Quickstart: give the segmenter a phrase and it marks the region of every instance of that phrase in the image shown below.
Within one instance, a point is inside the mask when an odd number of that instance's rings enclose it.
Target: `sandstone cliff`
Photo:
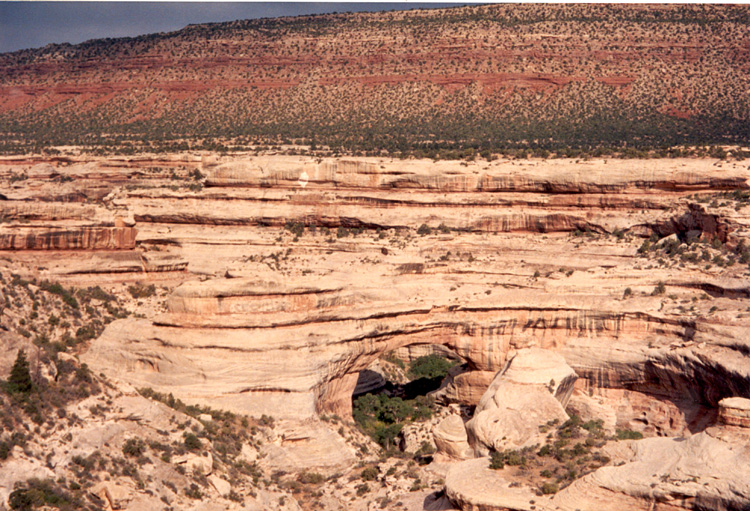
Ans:
[[[303,460],[293,445],[309,445],[308,454],[335,442],[313,427],[304,435],[294,426],[322,415],[348,418],[359,375],[386,353],[411,346],[438,345],[464,362],[438,394],[443,401],[475,406],[513,350],[541,348],[558,353],[578,376],[567,410],[602,420],[604,430],[629,429],[651,436],[686,437],[714,425],[723,399],[750,396],[750,368],[746,365],[748,317],[747,162],[688,159],[660,160],[507,160],[461,163],[364,158],[324,159],[240,155],[204,158],[186,155],[153,160],[73,157],[67,162],[3,160],[0,239],[27,240],[2,246],[9,271],[80,287],[99,285],[125,298],[138,316],[112,321],[81,357],[96,372],[190,402],[255,416],[291,420],[280,458]],[[455,419],[441,427],[444,448],[459,457],[469,456]],[[53,189],[46,177],[55,172],[72,176],[66,183],[74,193],[43,200]],[[566,495],[589,483],[645,503],[643,495],[604,485],[599,474],[567,488]],[[65,243],[34,243],[53,230],[64,233]],[[704,446],[696,435],[688,456],[699,456]],[[95,236],[96,228],[123,234],[109,238]],[[351,455],[341,444],[339,461]]]

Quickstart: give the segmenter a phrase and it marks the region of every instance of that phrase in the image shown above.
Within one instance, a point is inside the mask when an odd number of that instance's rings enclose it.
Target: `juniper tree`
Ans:
[[[26,358],[23,350],[19,350],[16,360],[12,368],[8,381],[8,388],[9,392],[28,393],[34,388],[29,369],[29,364]]]

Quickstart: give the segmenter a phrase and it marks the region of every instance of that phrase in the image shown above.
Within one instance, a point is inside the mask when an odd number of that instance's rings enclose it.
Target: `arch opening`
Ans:
[[[441,419],[451,404],[450,393],[440,392],[453,382],[454,375],[465,373],[470,369],[468,363],[454,351],[444,345],[434,344],[418,344],[398,348],[383,355],[358,374],[356,384],[352,393],[352,417],[360,429],[386,450],[398,450],[416,454],[418,460],[428,463],[435,448],[431,433],[433,422]],[[467,409],[463,412],[468,414],[472,411]]]

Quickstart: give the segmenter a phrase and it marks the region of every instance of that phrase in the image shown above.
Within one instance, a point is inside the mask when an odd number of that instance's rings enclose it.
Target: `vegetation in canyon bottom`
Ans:
[[[385,390],[377,394],[370,393],[357,397],[353,404],[353,418],[357,425],[387,451],[394,451],[397,447],[397,439],[406,423],[424,421],[430,419],[433,413],[433,400],[427,393],[438,388],[455,362],[434,354],[415,359],[410,363],[407,373],[411,381],[402,385],[387,384]],[[398,366],[405,369],[405,365],[399,359],[390,358]]]

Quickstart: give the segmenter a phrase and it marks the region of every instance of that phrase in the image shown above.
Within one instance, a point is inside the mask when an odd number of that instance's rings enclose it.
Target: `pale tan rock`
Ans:
[[[431,394],[437,401],[448,403],[457,403],[469,405],[476,405],[484,394],[492,381],[496,375],[496,371],[467,371],[463,368],[459,366],[454,366],[449,372],[448,376],[444,381],[440,388]]]
[[[679,311],[660,311],[662,298],[646,296],[660,279],[682,287],[705,286],[742,297],[742,278],[720,279],[702,272],[634,269],[637,243],[601,239],[581,241],[542,233],[590,228],[595,232],[657,227],[664,236],[689,229],[727,237],[742,224],[687,203],[682,193],[747,185],[742,168],[717,169],[707,161],[683,159],[664,161],[500,161],[464,166],[457,162],[401,161],[373,158],[322,159],[286,156],[258,157],[221,157],[206,164],[210,187],[197,194],[161,189],[129,190],[112,198],[113,218],[134,215],[142,240],[168,246],[207,281],[179,286],[169,300],[169,310],[149,325],[111,326],[86,356],[106,373],[197,403],[253,414],[305,418],[320,413],[347,416],[358,376],[385,352],[403,350],[426,352],[437,344],[462,357],[470,369],[445,386],[445,401],[475,405],[511,350],[536,345],[562,352],[570,365],[596,384],[619,388],[626,382],[649,382],[654,358],[669,366],[667,345],[687,336]],[[423,223],[435,227],[441,223],[460,231],[399,240],[365,235],[327,240],[319,228],[358,225],[414,229]],[[291,234],[276,241],[286,222],[316,223],[318,230],[293,243]],[[285,269],[275,269],[285,255],[259,262],[246,260],[287,250],[294,249]],[[636,419],[640,405],[618,415],[618,422]],[[632,286],[638,296],[623,303],[622,298],[626,286]],[[297,182],[304,171],[310,180],[303,190]],[[484,232],[516,233],[489,237]],[[703,335],[698,320],[696,337]],[[65,215],[84,217],[72,210]]]
[[[280,494],[280,493],[263,490],[259,490],[256,499],[258,505],[257,510],[262,511],[270,510],[277,511],[303,511],[299,504],[293,496],[288,494]]]
[[[354,463],[356,458],[353,449],[344,442],[339,435],[330,429],[327,424],[316,420],[280,422],[275,427],[278,437],[275,442],[266,444],[261,447],[262,463],[274,470],[294,471],[313,470],[332,473],[344,469]]]
[[[407,364],[421,357],[435,355],[450,359],[454,359],[456,354],[451,350],[444,346],[440,345],[429,345],[418,345],[406,346],[393,351],[393,355]]]
[[[251,463],[255,462],[258,458],[258,450],[252,447],[246,443],[243,443],[241,451],[239,455],[240,460],[247,463]]]
[[[126,509],[129,502],[134,498],[134,488],[122,484],[118,482],[110,481],[103,481],[94,485],[89,491],[98,497],[109,506],[110,509],[115,510]]]
[[[464,423],[460,416],[456,415],[450,415],[444,419],[433,429],[434,441],[438,452],[458,459],[468,459],[474,457],[474,452],[468,442],[467,435]]]
[[[491,450],[517,449],[544,443],[546,434],[540,431],[540,426],[554,420],[561,422],[569,418],[560,401],[568,401],[577,375],[559,354],[538,348],[521,349],[511,357],[506,368],[499,372],[478,404],[473,417],[466,425],[468,441],[478,455],[485,455]]]
[[[719,401],[719,420],[723,423],[729,425],[745,427],[750,427],[750,399],[738,397],[726,398]]]
[[[433,425],[431,421],[421,423],[408,424],[403,427],[401,433],[400,449],[404,452],[412,453],[423,452],[426,448],[429,452],[433,452],[436,448],[433,436],[431,432]]]
[[[384,387],[387,381],[385,373],[379,360],[373,363],[366,369],[360,372],[358,376],[356,386],[353,392],[354,397],[359,395],[375,391]]]
[[[174,458],[174,463],[178,465],[184,465],[192,474],[201,474],[206,476],[211,474],[213,470],[213,457],[209,452],[204,455],[189,453]]]
[[[669,503],[673,509],[694,509],[694,506],[729,509],[746,506],[750,492],[750,452],[744,447],[720,440],[704,432],[685,438],[652,438],[636,441],[631,444],[632,456],[627,462],[619,466],[606,466],[576,481],[553,498],[551,509],[570,510],[574,509],[612,511],[616,509],[653,509],[654,501]]]
[[[569,403],[592,418],[603,418],[608,429],[636,429],[647,435],[684,435],[704,429],[715,417],[719,397],[733,395],[749,383],[746,265],[706,265],[637,255],[638,246],[655,231],[661,236],[723,241],[727,259],[740,239],[748,242],[749,208],[727,197],[727,205],[696,205],[694,197],[747,188],[747,164],[696,159],[652,160],[501,160],[466,162],[348,158],[218,156],[203,169],[215,181],[199,192],[171,188],[170,174],[144,176],[143,167],[200,168],[200,157],[193,154],[106,158],[85,157],[69,166],[38,156],[26,163],[30,178],[3,190],[0,231],[4,237],[27,240],[37,232],[67,232],[65,257],[55,250],[19,251],[0,261],[0,270],[81,287],[99,286],[123,296],[135,281],[157,284],[158,297],[126,303],[145,318],[114,321],[81,359],[95,372],[174,395],[184,401],[258,416],[289,417],[301,422],[319,414],[347,416],[360,374],[388,352],[412,356],[439,351],[462,357],[464,370],[444,386],[445,401],[475,406],[514,351],[536,346],[560,353],[583,381],[579,389],[588,399],[572,397]],[[66,411],[84,423],[72,429],[72,440],[48,462],[57,470],[70,462],[70,456],[116,446],[152,420],[176,442],[166,411],[114,399],[114,425],[90,412],[96,399]],[[275,446],[283,463],[315,466],[325,454],[322,444],[299,434],[273,436],[262,431],[257,440]],[[76,249],[75,231],[137,228],[137,249],[116,251]],[[30,312],[13,306],[0,315],[1,346]],[[297,241],[282,226],[296,222],[317,225],[315,234],[307,230]],[[0,179],[20,170],[18,161],[0,157]],[[335,236],[338,226],[366,228],[358,236]],[[423,236],[414,232],[422,224],[449,227]],[[744,446],[732,425],[713,438],[730,438]],[[339,453],[328,457],[347,460],[329,471],[345,470],[355,459]],[[75,184],[52,182],[53,173],[75,177]],[[106,205],[78,204],[72,202],[106,197]],[[664,295],[651,295],[659,280],[668,287]],[[160,288],[176,289],[164,305]],[[278,508],[278,492],[266,508]],[[174,508],[197,506],[178,500]],[[330,450],[349,449],[331,441]],[[28,445],[29,452],[42,452],[40,446]],[[619,228],[625,235],[606,236]],[[270,469],[263,457],[255,462]]]
[[[228,496],[232,489],[230,483],[224,479],[214,474],[208,476],[208,480],[211,485],[216,491],[220,496],[224,497]]]
[[[561,422],[567,420],[568,416],[558,401],[545,389],[536,387],[524,388],[514,385],[501,388],[504,401],[502,406],[489,408],[477,413],[466,425],[468,440],[477,455],[487,455],[490,450],[502,451],[508,449],[515,449],[543,444],[547,434],[540,432],[539,426],[554,420]]]
[[[533,505],[535,509],[545,509],[544,505],[547,498],[537,496],[533,489],[522,485],[513,485],[502,477],[502,471],[489,469],[489,458],[479,458],[461,462],[453,466],[449,471],[446,477],[445,488],[446,495],[451,502],[461,509],[467,511],[495,511],[508,510],[531,511]]]
[[[35,478],[44,480],[54,478],[55,473],[46,466],[43,461],[25,456],[20,448],[15,447],[9,458],[0,462],[0,504],[5,505],[10,494],[14,489],[16,482],[23,482],[29,479]]]
[[[58,352],[57,356],[59,360],[64,362],[71,363],[74,367],[78,367],[80,365],[77,357],[71,354],[64,352]]]
[[[573,386],[577,378],[575,371],[569,367],[565,360],[561,355],[550,350],[533,347],[508,354],[509,366],[502,374],[502,381],[522,385],[541,385],[546,386],[550,393],[565,407],[573,391]],[[484,395],[478,406],[479,411],[489,404]],[[486,393],[487,400],[492,399],[496,401],[499,396]]]

